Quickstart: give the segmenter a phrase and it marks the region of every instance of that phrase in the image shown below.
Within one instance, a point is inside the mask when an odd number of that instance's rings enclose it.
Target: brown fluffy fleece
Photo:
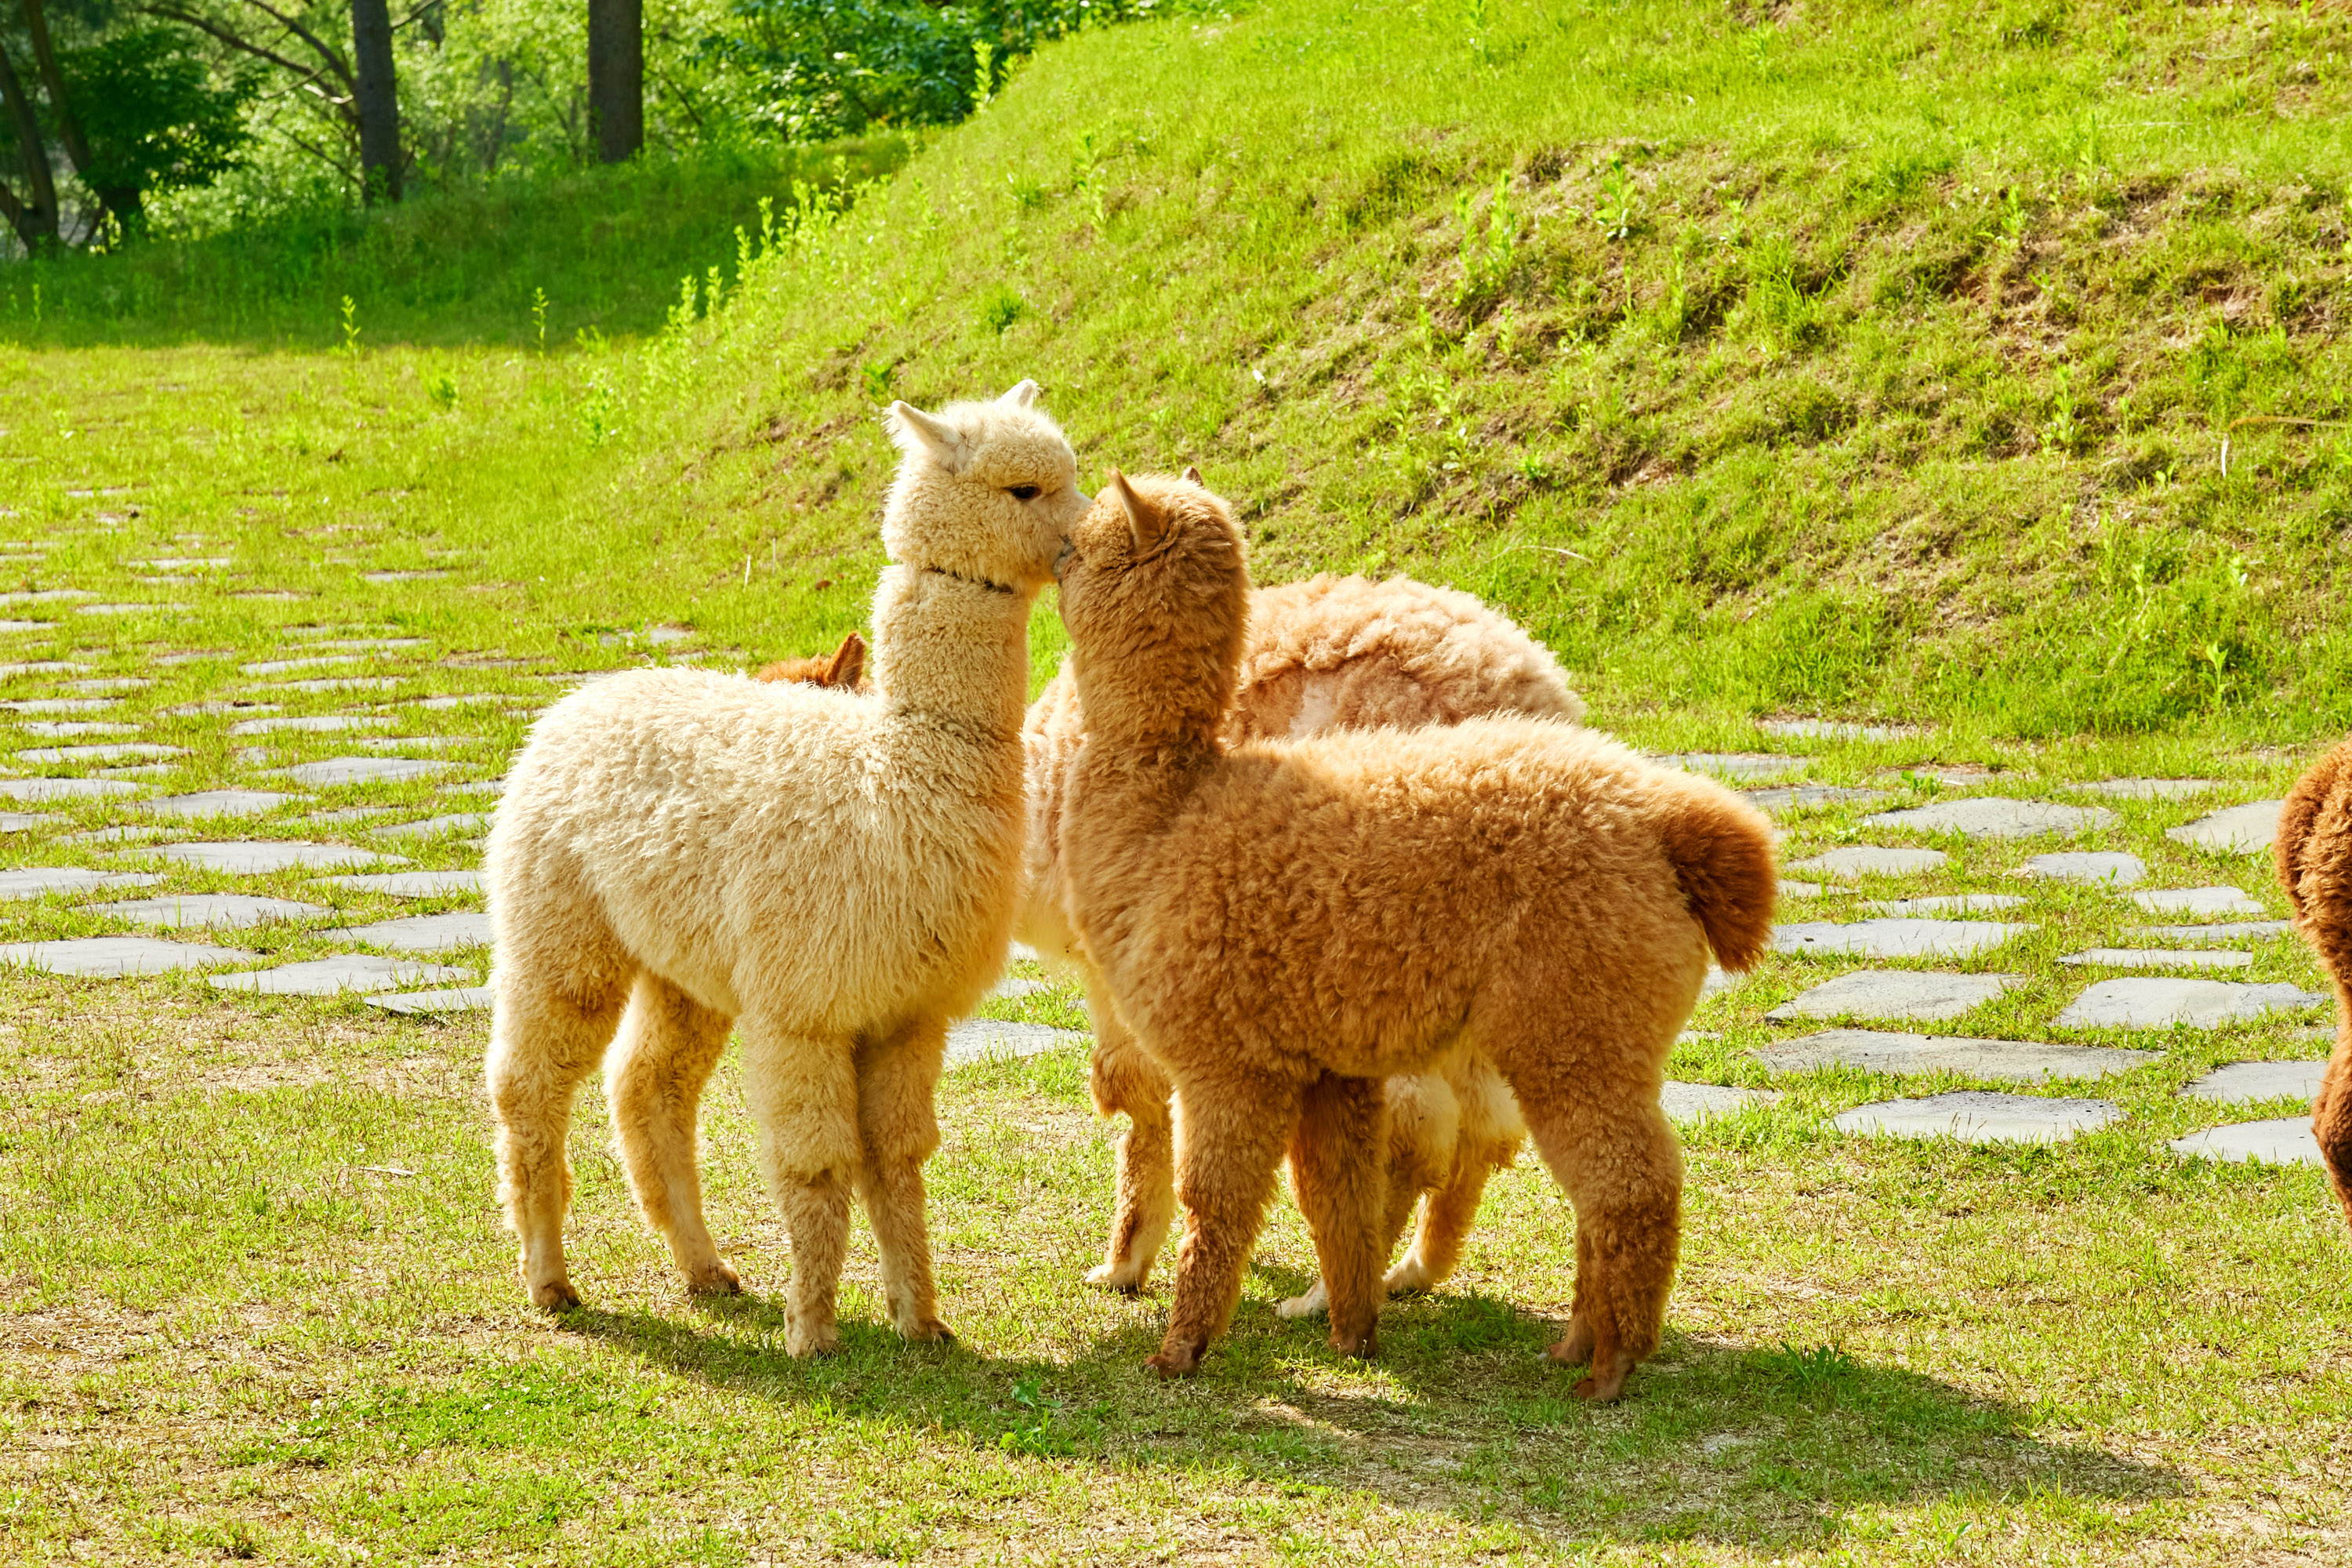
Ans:
[[[1508,1081],[1543,1157],[1576,1206],[1578,1280],[1571,1319],[1549,1355],[1591,1369],[1576,1394],[1607,1400],[1657,1342],[1677,1251],[1682,1159],[1659,1100],[1667,1053],[1702,991],[1710,947],[1727,969],[1750,968],[1767,949],[1777,880],[1772,833],[1760,813],[1717,784],[1656,766],[1601,735],[1556,722],[1514,718],[1226,747],[1217,736],[1235,684],[1249,592],[1239,534],[1223,500],[1183,480],[1114,478],[1074,532],[1060,597],[1088,735],[1070,786],[1063,857],[1077,931],[1129,1027],[1175,1079],[1181,1112],[1176,1185],[1186,1214],[1170,1324],[1152,1369],[1188,1373],[1229,1320],[1285,1148],[1328,1292],[1333,1348],[1369,1354],[1376,1345],[1388,1076],[1427,1071],[1465,1041],[1475,1041]]]
[[[858,633],[848,632],[834,655],[791,658],[772,662],[756,672],[754,679],[762,682],[812,685],[870,694],[873,689],[863,674],[867,645]]]
[[[2329,752],[2297,782],[2283,806],[2274,850],[2280,878],[2294,906],[2296,924],[2335,979],[2338,1003],[2338,1036],[2314,1106],[2314,1132],[2348,1224],[2352,1222],[2352,740]]]

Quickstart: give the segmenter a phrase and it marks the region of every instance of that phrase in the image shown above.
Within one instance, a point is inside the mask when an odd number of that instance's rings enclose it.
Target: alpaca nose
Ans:
[[[1058,583],[1075,554],[1075,545],[1066,538],[1063,542],[1053,566],[1053,576]]]

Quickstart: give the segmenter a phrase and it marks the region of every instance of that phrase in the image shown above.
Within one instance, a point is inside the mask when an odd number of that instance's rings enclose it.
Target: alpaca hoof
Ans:
[[[533,1286],[529,1292],[533,1306],[551,1311],[559,1311],[580,1306],[582,1299],[567,1279],[560,1279]]]
[[[1431,1278],[1428,1270],[1418,1259],[1408,1258],[1388,1272],[1383,1279],[1383,1290],[1391,1296],[1417,1293],[1430,1289],[1436,1282]]]
[[[1136,1295],[1142,1286],[1145,1269],[1123,1263],[1118,1264],[1107,1263],[1089,1269],[1083,1279],[1090,1285],[1111,1289],[1127,1296]]]
[[[1592,1359],[1595,1342],[1591,1328],[1581,1319],[1572,1317],[1567,1330],[1559,1340],[1549,1348],[1546,1353],[1550,1360],[1563,1366],[1584,1365]]]
[[[803,1359],[811,1356],[830,1353],[839,1349],[838,1327],[830,1322],[815,1327],[804,1327],[795,1321],[788,1326],[786,1337],[786,1352],[793,1359]]]
[[[1615,1355],[1605,1358],[1596,1358],[1590,1374],[1576,1384],[1572,1391],[1576,1397],[1596,1404],[1612,1403],[1620,1396],[1634,1362],[1631,1356]]]
[[[953,1343],[958,1338],[950,1327],[937,1318],[928,1316],[918,1319],[911,1326],[901,1328],[902,1336],[909,1342],[923,1342]]]
[[[1166,1346],[1144,1363],[1145,1369],[1163,1378],[1190,1376],[1198,1370],[1202,1347],[1196,1345],[1175,1344]]]
[[[1370,1360],[1375,1358],[1378,1352],[1376,1330],[1353,1338],[1334,1332],[1329,1339],[1330,1348],[1339,1354],[1360,1360]]]
[[[740,1294],[742,1289],[739,1274],[732,1267],[722,1260],[714,1260],[710,1265],[688,1274],[687,1288],[689,1293],[698,1296],[721,1296]]]
[[[1301,1295],[1280,1301],[1275,1307],[1278,1318],[1294,1320],[1320,1314],[1328,1309],[1328,1293],[1319,1279],[1314,1286]]]

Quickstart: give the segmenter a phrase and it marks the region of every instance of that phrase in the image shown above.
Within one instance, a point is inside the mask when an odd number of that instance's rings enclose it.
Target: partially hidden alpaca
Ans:
[[[1181,1108],[1176,1187],[1186,1212],[1170,1322],[1153,1370],[1188,1373],[1227,1322],[1286,1148],[1329,1298],[1331,1344],[1344,1352],[1371,1353],[1379,1312],[1386,1078],[1429,1069],[1467,1042],[1486,1053],[1513,1091],[1539,1152],[1576,1206],[1578,1280],[1570,1321],[1549,1354],[1565,1365],[1591,1364],[1578,1394],[1610,1399],[1657,1342],[1678,1244],[1682,1160],[1659,1101],[1666,1055],[1701,993],[1711,949],[1727,969],[1748,969],[1766,951],[1777,884],[1772,833],[1760,813],[1718,784],[1654,765],[1611,740],[1559,722],[1513,717],[1227,746],[1218,737],[1241,658],[1248,585],[1238,531],[1221,500],[1181,479],[1126,480],[1116,474],[1073,534],[1060,599],[1088,735],[1068,785],[1061,859],[1077,933],[1127,1024],[1173,1078]]]
[[[832,655],[776,660],[761,668],[753,678],[763,682],[800,683],[871,693],[872,687],[863,675],[867,646],[858,632],[850,631]]]
[[[486,868],[496,957],[488,1073],[503,1197],[530,1300],[543,1307],[575,1303],[560,1234],[572,1189],[565,1140],[577,1086],[607,1053],[615,1136],[641,1211],[666,1239],[692,1289],[738,1289],[703,1220],[695,1147],[698,1096],[734,1026],[763,1169],[792,1239],[786,1348],[798,1356],[835,1343],[835,1302],[853,1190],[872,1219],[891,1321],[908,1338],[939,1338],[920,1168],[938,1142],[931,1100],[949,1022],[971,1009],[1002,967],[1021,868],[1027,615],[1084,507],[1070,448],[1025,382],[994,403],[951,405],[936,416],[894,404],[891,428],[904,454],[882,523],[888,557],[871,610],[881,698],[686,669],[637,670],[593,683],[550,710],[514,767],[490,837]]]
[[[1584,710],[1549,650],[1470,595],[1399,578],[1379,582],[1328,574],[1252,592],[1234,698],[1218,732],[1223,745],[1389,725],[1407,729],[1512,712],[1578,722]],[[1145,1282],[1175,1214],[1171,1079],[1132,1037],[1072,927],[1060,861],[1068,780],[1084,740],[1085,718],[1066,664],[1029,710],[1031,820],[1024,902],[1014,936],[1077,972],[1087,986],[1097,1039],[1090,1060],[1093,1098],[1102,1115],[1126,1114],[1131,1124],[1118,1144],[1115,1208],[1104,1262],[1087,1274],[1088,1281],[1131,1293]],[[1382,1257],[1389,1256],[1426,1194],[1412,1247],[1384,1278],[1387,1291],[1429,1289],[1451,1276],[1490,1173],[1513,1163],[1526,1133],[1515,1103],[1489,1060],[1467,1046],[1430,1072],[1401,1075],[1388,1085],[1391,1142]],[[1286,1316],[1307,1315],[1325,1306],[1320,1282],[1276,1309]]]
[[[2283,805],[2274,849],[2279,875],[2294,907],[2296,923],[2334,978],[2338,999],[2338,1033],[2314,1107],[2314,1132],[2347,1223],[2352,1223],[2352,741],[2347,741],[2320,759],[2295,784]]]

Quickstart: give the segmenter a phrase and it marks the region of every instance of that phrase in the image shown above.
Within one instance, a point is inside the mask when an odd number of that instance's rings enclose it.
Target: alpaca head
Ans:
[[[872,689],[862,675],[868,646],[856,631],[850,631],[834,654],[774,661],[759,670],[754,679],[761,682],[812,685],[863,692]]]
[[[1116,470],[1071,533],[1071,552],[1060,576],[1059,607],[1071,639],[1074,672],[1090,724],[1168,735],[1214,729],[1231,699],[1246,620],[1249,586],[1241,535],[1225,501],[1190,478],[1127,477]]]
[[[904,455],[887,505],[882,532],[891,560],[1032,595],[1051,581],[1070,526],[1090,503],[1076,489],[1075,458],[1060,428],[1035,405],[1038,384],[1025,380],[993,402],[950,404],[933,415],[899,401],[889,408],[889,430]]]

